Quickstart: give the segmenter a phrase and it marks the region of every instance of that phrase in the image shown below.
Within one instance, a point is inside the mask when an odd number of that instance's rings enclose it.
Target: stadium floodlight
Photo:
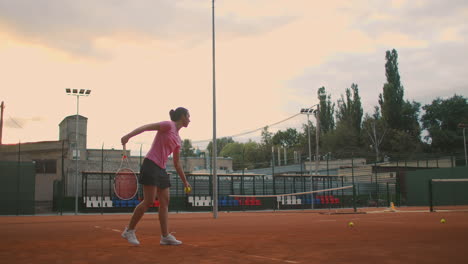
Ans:
[[[65,89],[68,96],[69,95],[76,96],[77,100],[77,104],[76,125],[75,146],[75,152],[73,156],[75,156],[76,162],[76,173],[74,178],[75,192],[75,215],[79,214],[78,213],[78,186],[79,164],[79,157],[78,152],[79,154],[78,145],[79,123],[78,121],[79,117],[79,97],[82,96],[89,96],[91,92],[91,90],[80,89],[79,93],[77,89],[73,89],[67,88]]]
[[[314,109],[312,108],[302,108],[300,112],[302,114],[312,114],[314,111]]]
[[[458,126],[459,128],[463,128],[464,149],[465,155],[465,166],[467,166],[468,168],[468,161],[467,150],[467,146],[465,134],[465,130],[468,126],[468,124],[464,123],[459,123]]]

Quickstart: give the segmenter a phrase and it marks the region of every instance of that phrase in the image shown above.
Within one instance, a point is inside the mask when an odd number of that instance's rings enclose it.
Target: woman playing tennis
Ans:
[[[179,245],[183,243],[176,239],[173,235],[169,233],[168,222],[168,209],[170,193],[169,189],[171,186],[169,176],[165,170],[167,161],[170,154],[173,153],[173,160],[174,166],[185,187],[191,187],[179,163],[179,153],[181,145],[181,140],[179,136],[179,130],[183,127],[187,127],[190,122],[190,116],[188,110],[182,107],[170,111],[170,117],[172,121],[165,121],[142,126],[122,137],[121,142],[124,145],[133,137],[146,131],[157,131],[157,133],[151,147],[144,160],[140,171],[139,182],[143,187],[144,200],[136,207],[129,223],[122,234],[123,238],[127,239],[129,243],[136,245],[140,244],[135,235],[135,227],[149,207],[153,204],[157,193],[160,205],[159,210],[159,217],[161,232],[160,245]]]

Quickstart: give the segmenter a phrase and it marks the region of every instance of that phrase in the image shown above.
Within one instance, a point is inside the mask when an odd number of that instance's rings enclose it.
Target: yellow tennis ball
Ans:
[[[353,227],[354,225],[354,223],[353,222],[349,222],[348,225],[349,227]]]
[[[187,194],[191,192],[191,187],[185,187],[184,190],[186,194],[187,192]]]
[[[440,223],[445,224],[446,222],[446,221],[443,217],[440,221]]]

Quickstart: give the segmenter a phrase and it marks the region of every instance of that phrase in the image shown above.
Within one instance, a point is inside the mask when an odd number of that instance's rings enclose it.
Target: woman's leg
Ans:
[[[144,199],[135,209],[129,223],[128,228],[129,230],[133,230],[141,219],[144,214],[147,210],[154,202],[156,194],[157,187],[156,186],[148,185],[143,185],[143,191]]]
[[[159,217],[161,232],[162,236],[166,237],[169,233],[168,224],[168,211],[170,195],[169,188],[162,189],[158,187],[157,186],[158,199],[160,204],[159,209]]]

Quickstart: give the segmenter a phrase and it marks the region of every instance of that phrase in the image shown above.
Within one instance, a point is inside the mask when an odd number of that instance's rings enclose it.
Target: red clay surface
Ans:
[[[219,213],[219,219],[214,220],[211,213],[188,213],[170,214],[170,227],[176,237],[184,242],[182,246],[159,246],[159,225],[156,214],[146,214],[137,229],[137,235],[142,245],[132,247],[127,241],[120,237],[120,233],[129,220],[130,215],[105,215],[0,217],[0,258],[2,263],[102,263],[106,264],[125,263],[276,263],[426,263],[468,263],[468,212],[439,212],[435,213],[421,212],[370,212],[366,214],[322,214],[310,211]],[[440,223],[441,218],[447,219],[445,224]],[[354,222],[354,227],[347,226],[350,221]]]

